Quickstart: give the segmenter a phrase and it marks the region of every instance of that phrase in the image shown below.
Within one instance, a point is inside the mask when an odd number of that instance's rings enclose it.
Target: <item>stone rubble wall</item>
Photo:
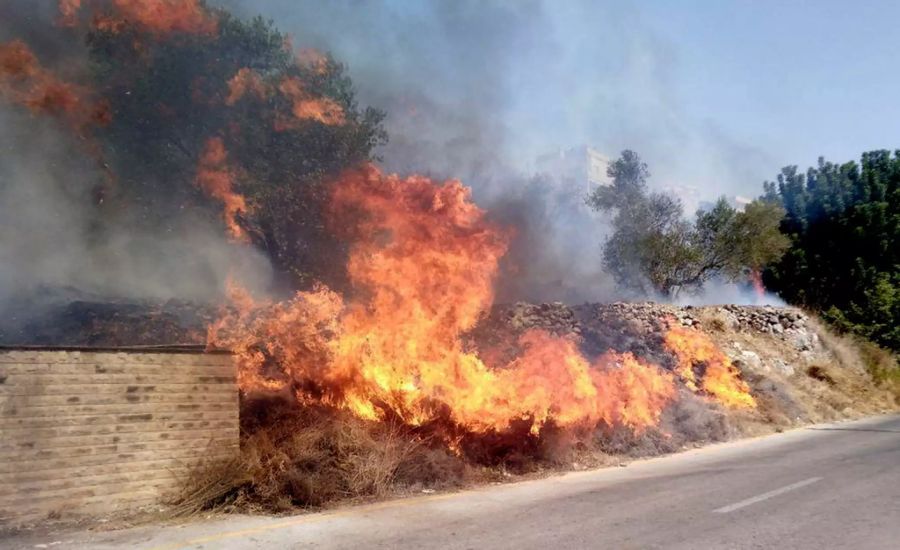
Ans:
[[[559,302],[538,304],[520,303],[497,306],[483,325],[482,332],[508,330],[518,333],[531,329],[542,329],[558,335],[574,335],[582,341],[582,347],[588,354],[601,353],[608,349],[633,352],[665,364],[668,359],[661,349],[661,341],[666,329],[672,324],[690,327],[712,334],[725,331],[762,337],[783,344],[783,349],[789,351],[790,358],[772,361],[774,365],[763,365],[758,353],[742,347],[740,342],[734,341],[723,347],[724,353],[752,369],[775,370],[787,375],[792,374],[798,364],[828,359],[831,353],[823,345],[807,314],[797,308],[789,307],[724,305],[720,306],[678,306],[650,302],[568,305]]]

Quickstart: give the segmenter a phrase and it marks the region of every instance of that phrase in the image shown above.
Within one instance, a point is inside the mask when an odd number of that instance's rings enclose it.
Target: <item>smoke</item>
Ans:
[[[503,263],[500,278],[503,284],[498,289],[497,302],[524,300],[532,302],[555,301],[574,303],[627,298],[604,273],[602,263],[602,243],[609,228],[603,216],[589,209],[584,200],[585,187],[571,180],[556,180],[546,175],[539,175],[528,179],[515,180],[504,198],[491,202],[491,213],[501,224],[516,228],[516,233]]]
[[[698,293],[679,295],[675,301],[675,305],[707,306],[727,304],[742,305],[786,307],[786,302],[777,295],[762,288],[756,289],[750,284],[740,284],[716,278],[708,281]]]
[[[216,300],[223,292],[225,279],[231,272],[256,289],[264,288],[270,276],[267,260],[249,247],[230,244],[221,229],[207,216],[186,212],[164,229],[144,223],[138,211],[125,204],[105,204],[97,193],[104,181],[104,170],[87,150],[84,136],[78,136],[58,120],[30,114],[21,107],[0,103],[0,312],[15,303],[29,303],[23,297],[45,294],[51,289],[67,288],[66,299],[82,294],[105,298]],[[54,26],[56,3],[22,1],[3,2],[0,8],[0,44],[20,37],[30,45],[44,66],[62,75],[74,74],[86,66],[82,48],[72,46],[78,37]]]
[[[602,245],[608,230],[606,219],[583,206],[588,184],[555,174],[538,174],[534,158],[551,151],[590,143],[612,158],[625,147],[639,151],[655,172],[652,181],[662,187],[685,183],[706,189],[748,180],[760,153],[724,135],[713,123],[690,121],[671,85],[678,61],[673,48],[644,24],[638,11],[615,3],[528,1],[487,3],[468,0],[429,3],[290,0],[209,0],[242,16],[264,15],[293,36],[296,46],[322,49],[348,65],[361,104],[384,108],[390,141],[378,151],[386,170],[462,180],[496,219],[518,228],[504,265],[497,299],[576,302],[624,299],[602,268]],[[225,276],[237,268],[245,285],[259,291],[270,277],[265,259],[249,247],[230,244],[217,226],[204,216],[185,213],[174,227],[142,227],[137,213],[124,212],[101,223],[91,193],[102,175],[78,150],[77,140],[52,124],[4,107],[2,115],[0,179],[0,298],[45,285],[65,284],[97,294],[156,298],[179,297],[208,300],[218,296]],[[56,3],[13,0],[0,4],[0,41],[22,38],[48,67],[66,77],[85,67],[83,48],[72,47],[80,38],[74,30],[52,26],[59,16]]]
[[[140,227],[130,212],[100,218],[101,205],[94,204],[92,190],[102,176],[91,159],[83,154],[78,143],[49,120],[33,117],[14,108],[0,107],[0,286],[0,300],[33,292],[43,287],[70,287],[99,296],[164,299],[176,297],[207,301],[219,295],[229,271],[258,287],[264,284],[268,276],[266,260],[250,248],[228,243],[220,228],[202,216],[185,215],[166,232]]]
[[[387,171],[423,173],[435,178],[458,178],[474,189],[475,199],[502,220],[515,221],[518,232],[505,273],[499,299],[592,301],[622,298],[601,267],[602,245],[608,230],[603,219],[582,206],[588,182],[568,182],[558,174],[539,174],[535,158],[551,152],[589,144],[613,159],[624,148],[636,149],[652,168],[651,186],[680,193],[690,212],[700,200],[715,199],[720,193],[747,193],[764,179],[755,169],[766,155],[726,135],[714,122],[695,120],[686,113],[673,81],[679,64],[676,50],[646,23],[639,10],[613,2],[531,0],[522,2],[410,2],[338,0],[326,3],[309,0],[221,0],[216,2],[245,16],[263,13],[292,35],[295,44],[328,51],[348,66],[361,103],[385,109],[389,142],[378,152]]]

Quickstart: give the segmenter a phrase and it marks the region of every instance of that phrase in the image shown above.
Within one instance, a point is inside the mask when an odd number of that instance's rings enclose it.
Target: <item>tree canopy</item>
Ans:
[[[765,272],[764,282],[788,301],[818,310],[839,327],[857,333],[895,350],[900,350],[900,151],[879,150],[863,153],[860,163],[835,164],[820,158],[817,166],[800,173],[796,165],[785,167],[774,181],[764,182],[765,198],[783,205],[786,212],[780,229],[790,238],[791,246],[783,258]]]
[[[97,135],[118,182],[111,193],[130,209],[139,211],[139,222],[164,226],[173,223],[184,209],[203,209],[211,216],[221,216],[224,193],[234,191],[245,203],[234,207],[236,222],[250,241],[267,253],[286,287],[298,288],[320,279],[340,287],[343,248],[325,228],[324,183],[342,170],[371,159],[374,147],[387,138],[381,124],[384,114],[372,108],[361,109],[356,105],[353,87],[344,67],[328,56],[316,53],[298,54],[271,22],[258,18],[242,21],[224,10],[211,10],[217,22],[212,32],[174,32],[164,35],[125,20],[113,26],[92,26],[87,35],[93,88],[109,105],[112,120]],[[203,156],[211,156],[215,171],[208,181],[214,192],[194,184]]]
[[[614,212],[612,223],[613,232],[604,245],[604,265],[620,285],[646,295],[653,293],[672,298],[681,292],[692,292],[701,289],[706,282],[715,277],[738,280],[780,258],[789,243],[778,229],[783,210],[772,201],[754,201],[742,211],[736,210],[721,198],[711,210],[698,212],[694,222],[685,219],[682,205],[678,199],[665,194],[647,191],[646,182],[651,173],[635,152],[625,150],[620,158],[610,163],[607,172],[612,181],[610,186],[597,187],[588,199],[588,204],[596,210]]]

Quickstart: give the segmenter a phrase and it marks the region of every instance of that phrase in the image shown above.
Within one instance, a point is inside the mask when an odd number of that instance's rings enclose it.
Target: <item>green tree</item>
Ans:
[[[755,201],[740,213],[721,198],[711,210],[698,212],[694,224],[685,219],[680,201],[664,194],[647,192],[645,184],[650,172],[635,152],[625,151],[619,159],[610,163],[608,174],[612,180],[611,186],[597,188],[587,200],[594,210],[615,212],[612,222],[613,232],[604,245],[604,264],[620,285],[644,294],[656,293],[668,297],[675,297],[679,292],[700,290],[706,282],[715,277],[738,281],[749,273],[779,259],[789,242],[778,230],[784,211],[772,201]]]
[[[630,150],[624,150],[619,159],[610,162],[607,168],[607,175],[611,180],[611,185],[596,188],[588,198],[588,204],[596,210],[620,209],[629,205],[632,201],[641,199],[646,193],[646,180],[651,176],[648,167],[640,158],[638,154]]]
[[[764,183],[765,199],[782,203],[786,212],[781,224],[781,231],[790,238],[791,246],[783,258],[766,271],[764,281],[789,301],[820,311],[839,328],[857,333],[895,350],[900,350],[900,245],[900,153],[882,150],[863,153],[860,163],[833,164],[820,158],[817,166],[800,173],[795,165],[784,168],[774,181]]]

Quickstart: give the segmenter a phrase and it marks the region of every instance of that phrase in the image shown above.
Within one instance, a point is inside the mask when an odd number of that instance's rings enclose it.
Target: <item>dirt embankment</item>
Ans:
[[[731,435],[752,434],[817,422],[857,417],[896,409],[898,403],[896,389],[876,382],[877,373],[896,367],[890,353],[878,352],[866,343],[836,335],[817,320],[799,309],[790,307],[724,305],[720,306],[683,307],[654,303],[621,303],[568,306],[561,303],[529,304],[497,306],[472,335],[473,344],[497,355],[515,352],[504,344],[515,342],[515,336],[531,328],[540,328],[562,335],[569,334],[578,339],[583,352],[589,356],[611,349],[630,352],[672,369],[674,359],[664,345],[665,332],[673,325],[701,332],[710,338],[730,360],[750,387],[759,407],[751,411],[721,411]]]
[[[241,462],[200,471],[188,484],[188,491],[174,502],[177,510],[190,511],[224,506],[244,510],[288,511],[304,507],[426,491],[443,490],[475,483],[512,480],[557,471],[621,464],[634,457],[654,456],[712,442],[779,431],[809,423],[855,417],[897,409],[897,394],[875,382],[871,373],[896,368],[893,355],[873,352],[862,343],[835,336],[804,312],[791,308],[721,306],[717,307],[679,307],[650,303],[587,304],[571,307],[561,304],[517,304],[496,307],[464,340],[490,367],[500,368],[521,353],[519,336],[534,328],[575,339],[585,357],[591,358],[608,351],[629,352],[662,367],[678,379],[677,394],[663,412],[657,427],[641,431],[603,425],[577,433],[546,426],[537,434],[527,430],[468,438],[464,434],[448,447],[446,435],[428,425],[410,426],[391,418],[378,422],[363,421],[344,412],[268,400],[244,399],[242,414],[243,436]],[[675,326],[687,337],[697,336],[727,357],[728,369],[735,369],[753,397],[753,407],[727,407],[699,387],[692,388],[676,375],[679,361],[665,340]],[[693,366],[699,381],[704,377],[706,365],[701,361]]]

